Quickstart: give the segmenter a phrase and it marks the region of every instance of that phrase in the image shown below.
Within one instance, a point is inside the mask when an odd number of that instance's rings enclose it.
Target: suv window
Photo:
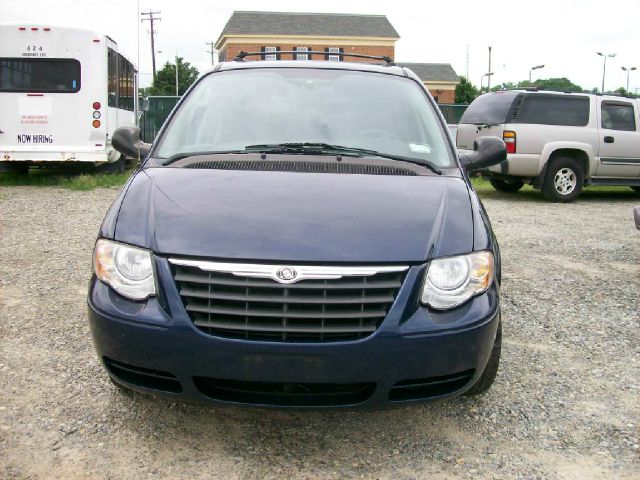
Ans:
[[[461,118],[460,123],[473,124],[486,124],[490,125],[506,123],[507,116],[513,102],[520,92],[514,91],[505,91],[503,92],[495,92],[483,95],[475,99],[469,106]]]
[[[625,131],[636,131],[636,125],[633,105],[625,102],[616,102],[606,101],[602,103],[601,111],[602,115],[601,124],[602,128]]]
[[[423,89],[414,81],[403,77],[347,70],[299,68],[257,68],[211,74],[202,79],[185,99],[158,141],[154,151],[155,156],[165,158],[181,152],[198,152],[242,149],[254,144],[306,143],[326,143],[348,147],[372,149],[384,153],[426,160],[442,167],[453,167],[455,163],[442,126]]]
[[[589,122],[590,103],[589,98],[585,96],[545,94],[525,94],[524,98],[517,111],[517,115],[514,123],[537,124],[565,126],[586,126]]]

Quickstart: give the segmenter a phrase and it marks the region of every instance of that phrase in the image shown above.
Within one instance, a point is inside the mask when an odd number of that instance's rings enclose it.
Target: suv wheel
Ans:
[[[501,351],[502,325],[500,321],[497,329],[496,336],[489,360],[488,361],[482,374],[476,383],[468,390],[463,394],[466,396],[473,396],[482,394],[489,390],[495,380],[498,370]]]
[[[494,189],[501,192],[506,192],[511,193],[519,191],[524,185],[524,183],[518,180],[508,181],[492,178],[490,182]]]
[[[542,191],[546,198],[558,202],[570,202],[579,196],[582,190],[584,182],[584,174],[579,164],[575,159],[567,157],[559,157],[550,162],[547,168],[546,176],[542,187]]]

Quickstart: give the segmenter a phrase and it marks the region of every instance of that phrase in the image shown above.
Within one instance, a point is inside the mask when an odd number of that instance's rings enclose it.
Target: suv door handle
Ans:
[[[604,139],[604,143],[614,143],[614,141],[615,141],[613,136],[605,136]]]

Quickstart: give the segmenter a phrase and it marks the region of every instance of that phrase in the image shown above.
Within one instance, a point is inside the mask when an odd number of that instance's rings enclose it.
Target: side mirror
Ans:
[[[125,126],[117,128],[112,137],[112,145],[116,150],[126,156],[136,158],[140,155],[140,158],[146,158],[149,153],[151,148],[151,144],[140,142],[140,128],[133,126]]]
[[[505,143],[497,137],[484,136],[477,138],[474,142],[474,151],[470,153],[460,154],[460,160],[463,167],[466,171],[472,171],[484,169],[501,163],[507,159],[507,153]]]
[[[148,98],[144,97],[142,100],[142,104],[141,109],[143,112],[148,112],[150,103]]]

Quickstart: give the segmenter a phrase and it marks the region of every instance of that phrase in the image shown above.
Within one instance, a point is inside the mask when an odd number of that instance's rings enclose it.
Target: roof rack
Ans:
[[[384,61],[386,66],[393,66],[395,65],[392,58],[388,56],[377,56],[361,54],[343,53],[330,53],[322,51],[288,51],[266,52],[250,52],[240,51],[232,61],[240,62],[245,61],[245,58],[251,56],[261,56],[277,54],[277,55],[284,54],[307,54],[328,55],[344,57],[351,57],[371,59]]]
[[[561,93],[570,94],[590,94],[598,96],[612,96],[624,98],[632,98],[630,99],[640,98],[630,93],[625,94],[614,92],[605,92],[607,93],[597,92],[595,93],[591,91],[585,90],[577,91],[554,89],[547,89],[543,87],[515,87],[513,88],[504,89],[503,91],[516,91],[539,92]]]

